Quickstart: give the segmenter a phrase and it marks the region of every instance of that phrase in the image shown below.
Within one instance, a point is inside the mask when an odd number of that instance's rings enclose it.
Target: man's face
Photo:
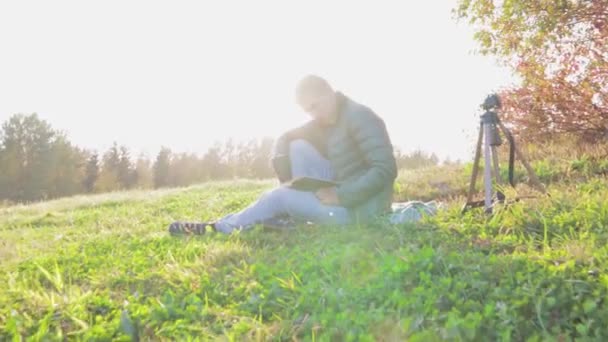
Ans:
[[[329,91],[323,92],[307,94],[298,99],[298,103],[303,109],[305,111],[315,119],[327,124],[332,124],[334,119],[334,114],[336,110],[336,97],[334,91]]]

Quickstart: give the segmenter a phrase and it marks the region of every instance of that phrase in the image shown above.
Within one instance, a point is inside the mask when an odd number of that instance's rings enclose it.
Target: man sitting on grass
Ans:
[[[175,222],[170,225],[169,232],[173,234],[203,234],[208,226],[217,231],[225,233],[251,228],[257,224],[272,225],[283,218],[294,222],[341,225],[363,223],[389,211],[393,192],[393,184],[397,174],[397,169],[392,145],[383,120],[370,109],[333,90],[327,81],[317,76],[309,75],[298,82],[296,89],[296,102],[313,118],[308,123],[284,134],[278,139],[274,149],[273,164],[282,185],[265,193],[254,203],[237,213],[233,213],[211,223],[191,223]],[[310,190],[296,189],[285,184],[289,179],[308,177],[335,181],[336,185]]]

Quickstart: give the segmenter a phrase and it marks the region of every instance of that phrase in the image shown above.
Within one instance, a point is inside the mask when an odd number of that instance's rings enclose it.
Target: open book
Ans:
[[[338,185],[338,182],[326,179],[322,179],[309,177],[299,177],[289,181],[284,184],[288,187],[298,190],[305,191],[315,191],[322,188],[329,187],[333,187]]]

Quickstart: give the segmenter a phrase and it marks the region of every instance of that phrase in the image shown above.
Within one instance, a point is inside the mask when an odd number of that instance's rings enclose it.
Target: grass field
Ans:
[[[490,218],[475,210],[461,217],[460,212],[471,166],[402,172],[396,186],[398,199],[441,199],[446,207],[438,215],[416,223],[393,225],[382,222],[366,226],[334,227],[309,226],[293,231],[270,231],[259,228],[231,235],[211,233],[201,237],[173,238],[166,233],[167,224],[177,219],[204,221],[242,208],[275,183],[246,181],[211,183],[180,189],[129,192],[76,197],[35,204],[0,208],[0,340],[230,340],[400,341],[469,340],[531,341],[608,340],[608,242],[608,162],[597,153],[571,156],[546,154],[532,164],[552,194],[550,198],[527,199],[500,209]],[[526,173],[518,171],[517,177],[523,181]]]

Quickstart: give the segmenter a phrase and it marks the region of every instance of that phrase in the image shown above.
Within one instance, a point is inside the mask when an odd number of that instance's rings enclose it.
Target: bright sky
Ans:
[[[278,135],[284,130],[304,122],[308,118],[294,103],[294,87],[297,80],[308,73],[318,74],[355,100],[373,108],[385,121],[394,144],[408,151],[420,149],[456,159],[471,159],[478,124],[479,106],[487,94],[513,82],[509,72],[497,66],[493,58],[475,55],[471,28],[452,19],[451,10],[456,1],[266,1],[41,1],[3,0],[0,4],[0,123],[15,113],[37,113],[55,128],[65,131],[74,144],[103,152],[115,141],[131,148],[134,155],[143,151],[153,157],[163,144],[176,152],[204,152],[214,141]]]

